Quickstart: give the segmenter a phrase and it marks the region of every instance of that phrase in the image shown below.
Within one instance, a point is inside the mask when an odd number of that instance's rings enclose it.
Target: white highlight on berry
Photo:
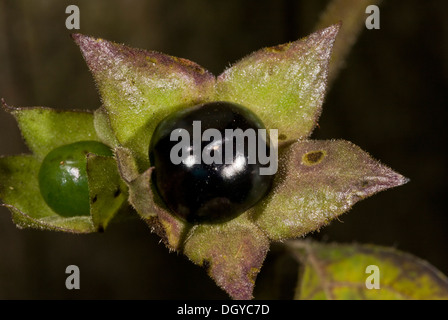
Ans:
[[[198,164],[218,164],[233,165],[224,168],[224,172],[231,176],[239,167],[243,168],[246,163],[245,150],[247,140],[247,164],[256,164],[258,159],[258,164],[270,166],[258,168],[260,175],[272,175],[276,173],[278,169],[278,129],[269,129],[269,155],[266,149],[267,133],[266,129],[258,129],[257,132],[253,129],[249,128],[244,131],[241,129],[225,129],[224,138],[219,130],[211,128],[206,130],[201,134],[201,121],[193,121],[193,133],[192,142],[189,132],[185,129],[180,128],[172,131],[170,137],[170,141],[180,141],[170,150],[170,159],[174,165],[178,165],[181,163],[189,167]],[[201,142],[210,142],[202,150],[201,147]]]

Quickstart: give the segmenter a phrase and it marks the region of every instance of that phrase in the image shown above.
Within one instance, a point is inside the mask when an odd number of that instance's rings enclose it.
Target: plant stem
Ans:
[[[342,21],[342,25],[335,42],[333,49],[332,57],[330,63],[330,70],[329,72],[327,88],[329,88],[337,77],[342,68],[344,67],[345,61],[351,49],[364,27],[367,16],[365,12],[367,6],[372,5],[379,5],[382,0],[331,0],[328,5],[321,15],[319,20],[315,27],[316,30],[321,29]]]

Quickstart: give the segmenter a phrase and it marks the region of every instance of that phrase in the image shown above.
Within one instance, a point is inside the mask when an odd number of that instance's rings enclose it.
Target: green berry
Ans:
[[[63,217],[86,216],[90,215],[90,202],[87,172],[87,154],[91,153],[102,156],[112,156],[113,154],[109,147],[97,141],[80,141],[53,149],[43,160],[39,173],[39,183],[40,191],[45,201],[51,209]]]

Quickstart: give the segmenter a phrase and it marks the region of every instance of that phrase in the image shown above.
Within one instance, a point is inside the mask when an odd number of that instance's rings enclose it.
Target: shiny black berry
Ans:
[[[173,113],[159,123],[152,137],[149,152],[151,164],[155,169],[152,177],[156,189],[168,208],[177,215],[187,221],[192,223],[203,222],[211,223],[225,221],[233,218],[250,208],[266,194],[271,185],[273,174],[260,174],[260,169],[267,166],[265,161],[262,165],[258,157],[258,149],[262,150],[266,156],[270,156],[269,139],[258,140],[260,130],[266,130],[261,121],[253,112],[242,106],[227,102],[213,102],[192,107]]]

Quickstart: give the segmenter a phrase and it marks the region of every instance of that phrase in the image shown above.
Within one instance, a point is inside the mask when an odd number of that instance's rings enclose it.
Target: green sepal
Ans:
[[[326,83],[331,50],[340,26],[337,24],[316,32],[302,39],[289,43],[256,51],[230,67],[217,78],[217,100],[224,100],[238,103],[247,107],[257,114],[268,129],[278,129],[279,139],[284,140],[294,140],[308,137],[317,123],[326,90]]]
[[[151,178],[154,168],[150,168],[141,174],[139,174],[137,165],[131,151],[125,148],[121,147],[116,149],[116,154],[118,166],[121,175],[128,186],[129,190],[129,201],[138,214],[149,226],[153,232],[160,236],[162,240],[169,249],[173,251],[181,251],[185,237],[191,225],[171,214],[165,206],[155,190],[153,190],[153,186],[151,182]]]
[[[61,110],[43,107],[30,107],[16,108],[7,105],[3,102],[4,109],[12,114],[16,119],[23,137],[29,148],[38,159],[42,159],[52,150],[60,146],[78,141],[93,140],[99,141],[94,127],[92,111]]]
[[[152,51],[141,50],[101,39],[74,33],[73,38],[79,46],[86,61],[94,77],[101,96],[104,108],[107,112],[113,132],[121,145],[132,150],[135,155],[137,163],[143,169],[149,167],[148,148],[152,133],[159,122],[171,112],[211,100],[214,93],[215,76],[195,63],[188,60],[167,55]]]
[[[112,129],[107,111],[102,107],[101,107],[94,111],[94,127],[100,141],[111,147],[117,147],[120,145],[116,137],[115,133]]]
[[[216,284],[224,290],[234,299],[253,299],[252,295],[256,278],[262,266],[264,260],[269,249],[269,241],[265,234],[248,219],[248,213],[246,212],[238,217],[225,223],[215,224],[205,224],[195,225],[188,234],[184,247],[184,252],[190,260],[196,264],[206,268],[210,277],[215,280]]]
[[[254,219],[256,224],[267,233],[271,240],[281,240],[300,237],[312,231],[318,230],[343,213],[347,211],[357,202],[383,190],[404,184],[409,180],[376,160],[352,143],[342,140],[309,140],[297,141],[283,148],[279,155],[279,170],[275,178],[273,188],[267,196],[254,208]]]
[[[93,154],[87,154],[87,171],[89,188],[90,204],[90,211],[92,220],[95,230],[100,231],[104,231],[110,222],[124,205],[127,203],[128,193],[127,186],[121,178],[118,172],[116,161],[113,157],[101,156]]]

